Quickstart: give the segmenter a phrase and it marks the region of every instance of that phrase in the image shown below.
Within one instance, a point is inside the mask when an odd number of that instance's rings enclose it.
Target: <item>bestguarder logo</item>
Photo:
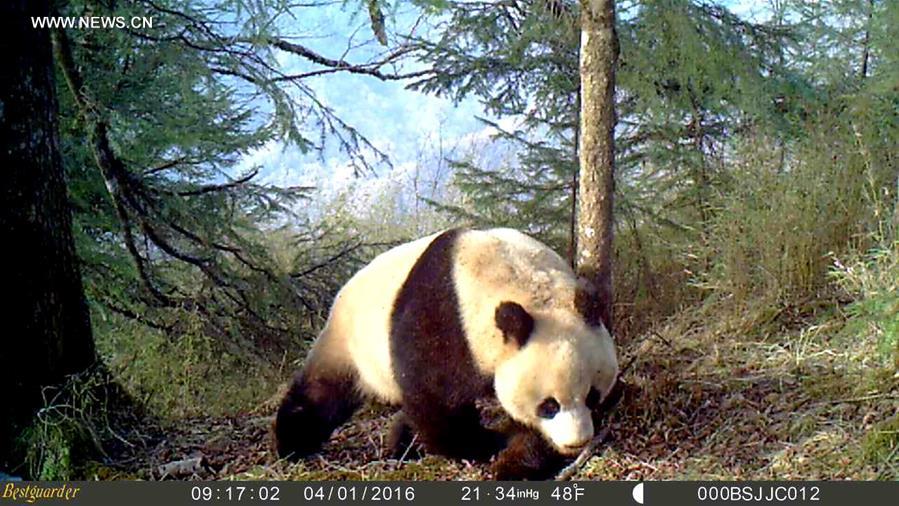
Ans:
[[[18,504],[24,503],[29,504],[39,503],[43,500],[55,500],[70,501],[75,500],[82,488],[66,483],[59,485],[47,485],[38,483],[26,484],[10,482],[4,485],[0,494],[0,503],[11,501]]]
[[[107,29],[149,29],[153,28],[153,17],[147,17],[137,16],[129,18],[124,16],[88,16],[74,17],[52,16],[35,16],[31,18],[32,27],[36,29],[77,29],[84,30]]]

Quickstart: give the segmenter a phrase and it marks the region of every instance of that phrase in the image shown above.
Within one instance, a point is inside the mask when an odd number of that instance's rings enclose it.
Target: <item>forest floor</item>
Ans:
[[[899,376],[876,364],[875,344],[851,339],[841,332],[842,318],[832,315],[823,318],[812,310],[787,307],[771,312],[750,311],[725,317],[699,309],[669,320],[666,324],[622,346],[622,364],[630,364],[623,378],[628,387],[613,418],[609,439],[573,478],[577,479],[651,480],[656,479],[705,479],[772,480],[899,479]],[[102,472],[86,478],[130,477],[148,479],[487,479],[487,466],[433,456],[395,460],[386,457],[385,435],[392,412],[375,406],[366,407],[334,434],[321,453],[297,464],[276,460],[272,455],[270,429],[278,395],[247,412],[231,417],[196,417],[172,422],[161,441],[125,462],[101,467]],[[777,332],[759,333],[759,328],[778,328]]]

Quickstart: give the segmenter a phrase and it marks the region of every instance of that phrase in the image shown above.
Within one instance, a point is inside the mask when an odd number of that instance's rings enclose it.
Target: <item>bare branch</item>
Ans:
[[[270,38],[269,42],[272,46],[284,51],[300,56],[314,63],[330,68],[329,72],[344,71],[351,73],[369,75],[384,81],[409,79],[431,74],[435,71],[430,69],[402,74],[394,74],[384,73],[379,70],[382,66],[418,49],[411,46],[406,46],[388,55],[380,61],[366,64],[353,64],[341,59],[337,60],[326,57],[302,45],[275,38]],[[323,71],[314,71],[310,73],[291,76],[284,76],[278,80],[285,80],[298,79],[312,75],[317,75],[328,72]]]
[[[290,274],[291,278],[301,278],[330,265],[353,252],[364,247],[372,247],[395,246],[398,242],[376,242],[374,243],[359,243],[346,247],[323,262],[317,264],[302,271]]]
[[[165,191],[164,193],[186,197],[189,196],[197,196],[205,194],[224,191],[238,187],[248,182],[258,175],[259,171],[259,168],[254,168],[250,173],[240,178],[227,183],[215,185],[206,185],[191,190],[181,191]]]

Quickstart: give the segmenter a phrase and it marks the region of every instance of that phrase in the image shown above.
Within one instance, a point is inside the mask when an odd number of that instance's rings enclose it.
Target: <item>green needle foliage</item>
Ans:
[[[678,1],[623,2],[619,9],[619,37],[621,41],[621,62],[618,75],[620,128],[618,174],[625,186],[623,205],[660,209],[657,191],[652,198],[629,195],[631,177],[675,192],[665,192],[672,205],[694,202],[698,212],[708,205],[700,194],[715,175],[708,159],[741,122],[770,114],[774,107],[768,90],[780,82],[765,79],[780,31],[741,20],[721,7]],[[439,72],[415,85],[426,91],[444,93],[456,98],[475,93],[494,115],[522,117],[520,131],[500,133],[502,139],[522,144],[518,170],[529,181],[540,181],[545,173],[555,182],[543,186],[548,190],[569,194],[576,156],[578,97],[578,3],[533,1],[449,5],[451,20],[436,42],[420,41],[429,51],[427,59]],[[478,171],[470,171],[472,182],[486,176]],[[549,213],[546,220],[558,225],[557,214]]]
[[[619,120],[616,136],[616,214],[618,218],[620,280],[640,280],[617,288],[619,299],[632,303],[638,298],[659,307],[660,283],[678,285],[684,280],[680,273],[708,267],[710,252],[697,247],[707,243],[720,186],[730,178],[724,164],[734,135],[752,130],[783,130],[787,125],[785,108],[774,98],[783,95],[788,81],[778,63],[779,51],[790,32],[782,28],[743,20],[717,4],[676,0],[618,2],[620,52],[617,95]],[[495,116],[517,118],[518,128],[508,132],[497,128],[497,144],[518,153],[496,167],[478,166],[477,157],[456,160],[455,184],[464,192],[463,205],[434,203],[440,208],[479,225],[496,224],[526,229],[571,256],[577,158],[579,3],[574,1],[525,0],[493,3],[448,2],[446,9],[448,19],[436,40],[420,40],[428,62],[439,72],[416,83],[417,88],[458,98],[475,94]],[[663,257],[663,264],[653,265],[650,256]],[[686,301],[690,295],[679,292],[672,298]],[[647,242],[645,235],[661,239]]]
[[[732,14],[726,2],[678,0],[644,0],[617,2],[620,55],[617,77],[616,186],[618,297],[625,320],[635,313],[671,312],[684,303],[707,294],[747,301],[762,295],[772,300],[813,293],[825,283],[829,252],[840,252],[889,221],[882,218],[895,200],[896,88],[896,43],[888,28],[896,15],[896,3],[865,0],[832,2],[778,1],[756,7],[761,16],[751,19]],[[445,19],[435,39],[417,41],[426,52],[425,61],[440,71],[415,84],[420,89],[453,97],[477,96],[494,116],[516,118],[518,127],[509,132],[496,127],[495,152],[515,154],[491,158],[480,153],[456,160],[455,184],[463,193],[462,204],[437,202],[433,205],[477,225],[499,224],[529,230],[565,253],[572,252],[573,184],[577,172],[578,52],[578,1],[518,0],[510,2],[450,2],[442,4]]]
[[[307,278],[291,276],[292,266],[271,257],[265,237],[290,224],[300,236],[321,236],[322,230],[304,217],[303,202],[309,188],[282,188],[259,182],[260,167],[239,167],[242,157],[272,142],[285,142],[306,151],[326,149],[328,143],[345,152],[361,172],[387,159],[322,103],[300,77],[284,75],[276,54],[287,53],[308,65],[320,64],[330,71],[338,64],[304,47],[283,42],[280,32],[292,12],[288,1],[228,2],[149,0],[130,2],[73,1],[61,6],[60,16],[113,16],[153,18],[152,29],[68,30],[56,33],[63,157],[75,212],[77,242],[88,294],[98,317],[126,318],[174,336],[196,331],[243,355],[277,359],[311,331],[297,320],[304,311],[318,312],[334,287],[322,291],[319,285],[330,273],[327,265]],[[307,241],[296,251],[312,258],[333,254],[327,242]]]

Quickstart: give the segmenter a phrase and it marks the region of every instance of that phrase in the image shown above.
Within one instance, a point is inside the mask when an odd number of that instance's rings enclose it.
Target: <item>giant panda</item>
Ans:
[[[345,422],[366,397],[402,407],[388,440],[398,453],[416,432],[426,451],[451,457],[488,460],[498,453],[491,467],[495,479],[538,479],[550,477],[564,462],[564,458],[578,453],[595,435],[591,410],[610,393],[619,372],[614,344],[605,327],[588,325],[575,308],[575,294],[584,287],[564,260],[543,243],[511,229],[472,230],[453,229],[400,245],[382,254],[354,275],[338,293],[326,324],[278,408],[274,428],[277,454],[291,460],[316,452],[336,427]],[[512,420],[503,433],[482,426],[475,401],[493,397]]]

